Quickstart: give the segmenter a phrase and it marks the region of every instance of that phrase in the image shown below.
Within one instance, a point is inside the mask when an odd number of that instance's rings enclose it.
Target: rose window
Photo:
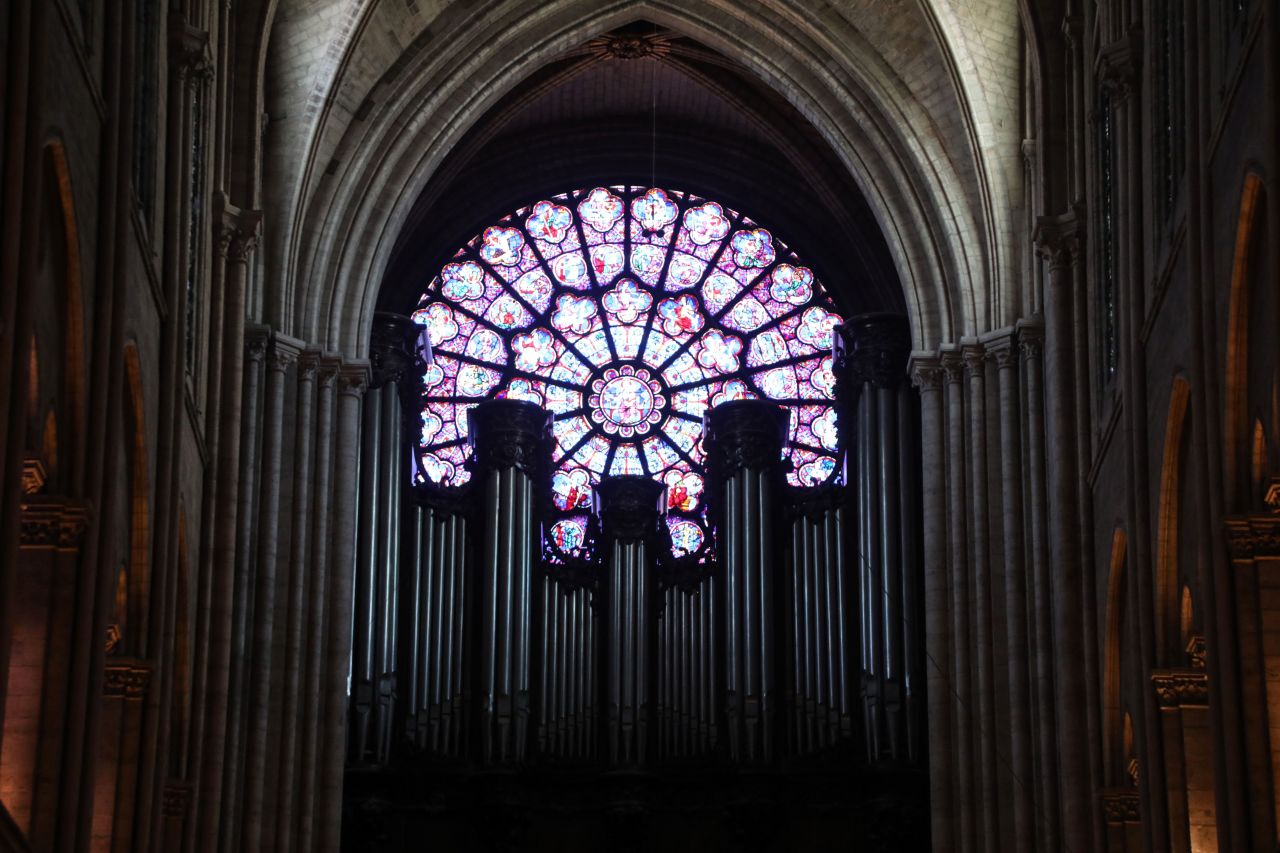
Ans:
[[[667,524],[675,557],[701,558],[707,538],[702,417],[708,408],[726,400],[768,397],[790,409],[788,482],[797,487],[822,485],[835,475],[837,446],[831,365],[832,328],[841,320],[818,278],[773,233],[733,209],[691,194],[657,188],[614,186],[565,193],[518,210],[482,232],[454,255],[429,285],[413,317],[428,330],[434,358],[425,375],[418,476],[446,489],[468,483],[467,410],[485,399],[504,397],[533,401],[554,414],[552,500],[556,514],[546,529],[553,552],[572,557],[584,548],[593,487],[604,475],[633,474],[658,478],[667,489]]]

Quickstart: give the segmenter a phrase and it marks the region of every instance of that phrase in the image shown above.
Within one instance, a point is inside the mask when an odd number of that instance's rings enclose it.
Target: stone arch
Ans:
[[[1177,376],[1172,384],[1162,457],[1157,523],[1155,603],[1158,657],[1163,661],[1175,660],[1178,650],[1180,607],[1179,524],[1180,506],[1183,495],[1182,470],[1184,458],[1186,418],[1191,386],[1183,376]]]
[[[511,0],[479,19],[443,22],[430,36],[440,50],[407,52],[378,83],[346,127],[318,128],[307,152],[293,152],[306,162],[297,192],[285,187],[275,194],[280,219],[295,226],[267,251],[279,292],[269,295],[265,319],[302,337],[355,356],[364,352],[381,275],[405,215],[428,177],[484,109],[550,57],[622,23],[643,18],[685,34],[735,59],[790,100],[827,140],[864,191],[881,224],[906,292],[916,346],[927,347],[990,327],[994,315],[991,223],[986,220],[977,187],[983,180],[955,163],[980,155],[945,151],[933,116],[859,30],[833,10],[818,12],[794,3],[776,3],[754,16],[715,7],[693,9],[667,0],[539,3]]]
[[[1226,348],[1224,427],[1224,469],[1226,496],[1242,509],[1248,506],[1249,496],[1242,493],[1248,482],[1251,422],[1249,415],[1249,346],[1251,266],[1256,262],[1257,247],[1260,242],[1260,210],[1265,209],[1266,201],[1262,178],[1256,171],[1246,175],[1241,193],[1230,277],[1230,294]]]

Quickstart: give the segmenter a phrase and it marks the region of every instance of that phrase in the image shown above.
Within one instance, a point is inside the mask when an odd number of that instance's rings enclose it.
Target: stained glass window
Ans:
[[[554,414],[551,545],[567,556],[584,548],[592,490],[603,475],[640,474],[667,485],[668,523],[674,556],[699,558],[708,542],[702,417],[708,408],[726,400],[769,397],[791,410],[788,481],[794,486],[817,486],[831,479],[837,466],[831,351],[833,328],[840,320],[821,282],[775,235],[747,217],[718,203],[682,191],[617,185],[565,193],[518,210],[477,235],[444,266],[426,290],[413,317],[428,330],[434,357],[424,377],[425,394],[420,441],[421,476],[447,488],[468,483],[467,411],[482,400],[501,397],[534,401]]]

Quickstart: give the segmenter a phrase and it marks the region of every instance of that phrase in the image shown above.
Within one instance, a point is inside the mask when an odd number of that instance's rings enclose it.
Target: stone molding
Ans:
[[[511,399],[494,399],[479,404],[469,412],[469,435],[474,454],[474,464],[478,469],[493,470],[516,467],[533,477],[544,468],[550,459],[552,417],[545,409],[531,402]]]
[[[1137,823],[1141,821],[1139,796],[1137,790],[1125,789],[1106,789],[1099,794],[1105,820],[1108,824],[1123,823]]]
[[[1159,705],[1163,709],[1171,709],[1185,707],[1208,707],[1208,676],[1205,671],[1193,669],[1154,670],[1150,675]]]
[[[781,456],[789,424],[789,415],[785,409],[767,400],[736,400],[722,403],[709,410],[704,417],[704,432],[708,464],[717,479],[722,479],[738,469],[747,468],[766,470],[781,466]]]
[[[130,699],[139,699],[145,696],[150,685],[151,665],[142,661],[107,662],[104,672],[104,695],[108,697],[124,697]]]
[[[46,548],[60,550],[76,550],[88,525],[89,515],[87,504],[66,499],[33,497],[22,505],[20,525],[20,546],[24,548]]]
[[[1245,561],[1260,558],[1280,557],[1280,515],[1254,515],[1230,517],[1225,520],[1228,546],[1231,559]]]
[[[642,540],[657,532],[664,502],[665,488],[661,482],[641,475],[622,475],[603,477],[595,488],[596,512],[600,519],[602,533],[607,539],[630,540]]]

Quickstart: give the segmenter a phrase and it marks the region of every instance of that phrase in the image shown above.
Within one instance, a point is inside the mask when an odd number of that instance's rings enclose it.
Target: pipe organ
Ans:
[[[787,486],[785,448],[792,425],[785,409],[765,400],[733,400],[709,409],[703,423],[711,546],[698,561],[673,557],[664,515],[667,488],[657,479],[637,475],[605,477],[597,484],[581,559],[557,559],[543,544],[550,523],[551,414],[530,401],[497,398],[469,411],[471,482],[447,494],[410,481],[410,452],[420,406],[413,377],[426,367],[404,319],[379,314],[373,390],[366,396],[360,466],[360,522],[348,732],[350,773],[415,762],[484,768],[584,767],[627,772],[685,767],[783,766],[839,755],[851,766],[922,767],[925,752],[921,604],[917,400],[905,380],[909,338],[904,317],[864,314],[837,328],[833,353],[842,475],[825,488]]]

